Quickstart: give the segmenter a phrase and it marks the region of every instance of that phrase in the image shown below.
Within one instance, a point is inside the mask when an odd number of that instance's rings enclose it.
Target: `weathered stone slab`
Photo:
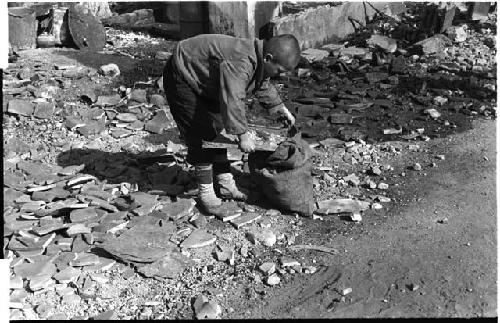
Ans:
[[[149,263],[160,259],[171,252],[176,247],[170,240],[171,234],[166,233],[164,228],[159,226],[145,225],[138,225],[126,231],[117,238],[108,239],[100,246],[104,249],[117,258],[127,262],[134,262]]]
[[[18,99],[14,99],[14,100],[9,101],[8,105],[7,112],[14,114],[26,116],[29,116],[33,114],[34,110],[34,106],[31,102],[23,100]]]
[[[186,268],[193,265],[194,263],[191,259],[185,256],[179,252],[172,252],[159,260],[153,263],[138,267],[138,271],[147,277],[157,277],[173,279],[177,278]]]
[[[216,240],[216,236],[210,234],[204,230],[200,229],[196,229],[198,230],[195,230],[190,234],[188,238],[183,241],[180,246],[185,249],[195,248],[199,248],[213,244]]]
[[[53,116],[55,109],[55,104],[52,102],[41,102],[36,105],[34,112],[34,116],[37,118],[42,119],[49,119]]]
[[[332,199],[328,200],[322,201],[318,203],[318,208],[317,213],[327,214],[344,213],[350,213],[363,211],[370,208],[370,203],[368,202],[361,201],[349,199]]]
[[[261,214],[255,213],[245,213],[240,216],[230,221],[236,228],[239,228],[247,224],[249,224],[261,218],[262,216]]]

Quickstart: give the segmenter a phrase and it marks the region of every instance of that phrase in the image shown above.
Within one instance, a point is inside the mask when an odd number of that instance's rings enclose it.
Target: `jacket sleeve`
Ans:
[[[227,133],[237,135],[246,132],[248,128],[247,124],[245,98],[246,100],[246,88],[253,71],[250,62],[246,63],[242,61],[237,61],[223,60],[220,64],[220,106],[223,123]]]
[[[265,109],[269,110],[283,104],[283,102],[275,86],[270,83],[269,79],[265,79],[261,86],[261,87],[254,92],[255,96],[259,102]]]

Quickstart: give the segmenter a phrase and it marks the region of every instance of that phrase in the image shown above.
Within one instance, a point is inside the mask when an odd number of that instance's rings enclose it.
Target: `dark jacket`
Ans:
[[[263,42],[259,40],[253,40],[215,34],[207,34],[193,37],[179,42],[174,51],[172,58],[173,67],[198,95],[218,101],[223,123],[227,133],[232,134],[240,134],[247,131],[247,122],[245,114],[245,101],[247,94],[253,93],[264,108],[269,109],[279,106],[282,102],[277,90],[269,81],[263,77]]]

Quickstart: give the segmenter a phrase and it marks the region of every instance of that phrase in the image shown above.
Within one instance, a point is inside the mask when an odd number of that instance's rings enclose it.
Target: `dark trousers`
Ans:
[[[196,93],[176,70],[173,66],[171,58],[169,59],[163,71],[165,93],[173,117],[176,123],[182,137],[188,148],[187,162],[193,165],[208,164],[214,164],[214,173],[229,172],[229,163],[227,159],[227,149],[208,149],[202,148],[202,140],[210,141],[215,139],[218,133],[217,124],[220,119],[219,108],[218,102],[201,96]]]

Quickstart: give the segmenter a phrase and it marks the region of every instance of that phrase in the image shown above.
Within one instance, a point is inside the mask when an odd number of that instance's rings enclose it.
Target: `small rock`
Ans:
[[[300,266],[300,263],[294,259],[286,257],[284,257],[280,259],[280,262],[284,268],[285,267]]]
[[[167,60],[171,57],[172,53],[164,51],[158,51],[155,56],[155,59],[160,60]]]
[[[111,64],[103,65],[101,66],[99,70],[100,73],[105,76],[115,77],[119,75],[120,75],[120,71],[119,67],[115,64],[113,63],[109,63]]]
[[[350,183],[354,186],[359,186],[360,184],[360,179],[353,173],[343,178],[344,180],[345,181]]]
[[[349,294],[352,293],[353,289],[352,291],[352,288],[345,288],[347,289],[343,289],[341,292],[342,295],[344,296]]]
[[[435,157],[440,160],[445,160],[445,155],[436,155]]]
[[[451,26],[446,29],[446,34],[449,38],[455,42],[459,43],[464,42],[467,38],[467,34],[464,28],[464,26]]]
[[[354,212],[356,213],[352,213],[350,216],[351,221],[356,222],[360,222],[362,221],[362,217],[360,212]]]
[[[381,175],[382,172],[379,166],[372,166],[370,169],[370,170],[373,175],[377,175],[377,176]]]
[[[415,171],[419,171],[422,170],[422,167],[419,163],[415,163],[413,166],[413,168]]]
[[[271,286],[277,285],[280,284],[280,277],[276,274],[272,274],[267,278],[266,283]]]
[[[377,189],[381,189],[384,190],[389,188],[389,185],[385,183],[379,183],[377,187],[379,188]]]
[[[76,282],[79,277],[80,277],[81,271],[81,270],[70,266],[65,268],[56,274],[54,276],[54,280],[55,279],[60,283],[65,283]]]
[[[383,206],[379,203],[373,203],[371,207],[371,208],[375,210],[379,210],[383,208]]]
[[[273,262],[265,262],[259,266],[259,270],[260,270],[264,273],[268,275],[269,275],[273,274],[276,270],[276,264]]]
[[[405,285],[407,286],[407,288],[411,291],[415,291],[419,289],[419,285],[417,284],[412,283],[410,284]]]

